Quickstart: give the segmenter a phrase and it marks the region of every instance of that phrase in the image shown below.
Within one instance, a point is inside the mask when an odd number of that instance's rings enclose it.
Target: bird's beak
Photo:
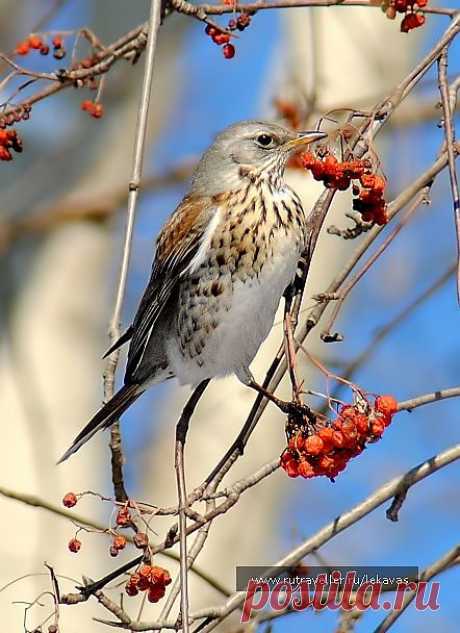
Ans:
[[[297,149],[301,147],[325,138],[328,136],[326,133],[319,131],[303,131],[299,132],[295,138],[290,140],[284,144],[283,149],[289,151]]]

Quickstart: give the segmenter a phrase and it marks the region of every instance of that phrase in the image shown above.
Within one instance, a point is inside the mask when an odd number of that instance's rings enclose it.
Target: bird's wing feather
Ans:
[[[149,282],[142,298],[132,326],[132,337],[128,355],[125,381],[129,383],[142,358],[153,330],[162,311],[179,283],[181,276],[185,274],[196,257],[205,240],[210,239],[207,229],[218,209],[210,200],[198,199],[186,196],[162,230],[158,238],[156,253]]]

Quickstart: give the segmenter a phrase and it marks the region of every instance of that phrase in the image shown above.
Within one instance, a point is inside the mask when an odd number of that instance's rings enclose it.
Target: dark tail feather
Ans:
[[[124,344],[132,338],[134,330],[132,324],[112,345],[104,354],[102,358],[105,358]]]
[[[143,390],[139,385],[135,384],[125,385],[98,411],[84,428],[78,435],[70,447],[63,455],[57,463],[61,463],[66,460],[93,436],[97,431],[110,427],[129,406],[142,394]]]

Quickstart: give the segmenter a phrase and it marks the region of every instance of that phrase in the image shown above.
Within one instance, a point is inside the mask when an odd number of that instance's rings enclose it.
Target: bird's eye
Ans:
[[[257,136],[256,140],[259,145],[266,148],[273,144],[273,137],[268,134],[261,134]]]

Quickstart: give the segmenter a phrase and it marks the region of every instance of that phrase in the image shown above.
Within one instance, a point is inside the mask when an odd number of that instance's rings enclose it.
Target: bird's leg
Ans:
[[[306,407],[300,402],[292,402],[281,400],[263,386],[256,382],[252,374],[248,368],[244,368],[237,372],[237,377],[247,386],[253,389],[276,405],[284,414],[293,414],[306,413],[302,410]]]
[[[210,381],[208,379],[203,381],[196,387],[184,408],[176,427],[176,436],[175,463],[178,497],[180,560],[181,602],[181,606],[180,615],[182,627],[184,633],[189,632],[188,613],[188,565],[187,552],[186,529],[187,498],[185,477],[184,460],[184,449],[189,423],[198,402]]]
[[[301,385],[299,385],[296,369],[296,360],[297,362],[293,331],[291,314],[289,310],[286,310],[284,316],[284,339],[285,353],[291,382],[293,402],[299,405],[301,404],[300,391],[301,393]]]

